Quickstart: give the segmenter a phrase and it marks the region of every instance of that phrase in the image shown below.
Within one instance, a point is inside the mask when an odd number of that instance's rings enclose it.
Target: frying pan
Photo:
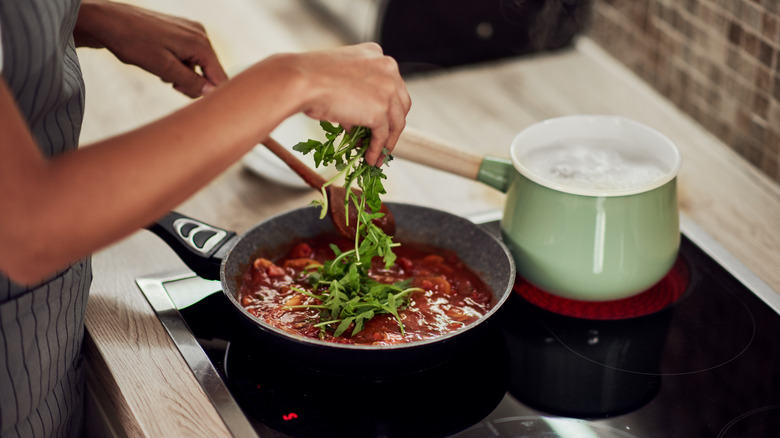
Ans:
[[[508,250],[497,237],[464,218],[431,208],[399,203],[386,203],[396,220],[395,240],[422,243],[453,250],[465,264],[481,278],[494,294],[494,305],[481,319],[457,331],[434,339],[395,345],[376,346],[337,344],[292,334],[267,324],[242,307],[237,296],[241,274],[257,256],[273,260],[285,254],[296,241],[336,230],[329,218],[319,219],[319,207],[308,206],[271,217],[239,235],[172,212],[148,228],[169,244],[195,273],[207,279],[221,280],[223,292],[243,322],[246,336],[263,343],[262,351],[282,355],[303,365],[326,372],[342,374],[376,376],[412,372],[428,368],[446,360],[450,354],[484,336],[491,320],[510,296],[515,276],[514,262]]]

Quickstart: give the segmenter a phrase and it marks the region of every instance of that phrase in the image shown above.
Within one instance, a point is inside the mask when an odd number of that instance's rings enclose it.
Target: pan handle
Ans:
[[[176,253],[184,263],[200,277],[211,280],[219,280],[221,262],[238,239],[235,232],[224,230],[175,212],[170,212],[163,217],[146,228],[165,241]]]

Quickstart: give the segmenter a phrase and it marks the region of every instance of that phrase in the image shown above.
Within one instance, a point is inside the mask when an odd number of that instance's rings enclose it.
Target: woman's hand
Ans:
[[[349,129],[353,126],[366,126],[372,130],[371,144],[366,154],[366,161],[373,165],[381,165],[384,149],[392,151],[405,125],[406,116],[411,106],[411,100],[395,60],[383,54],[381,47],[374,43],[365,43],[330,50],[291,55],[280,55],[282,63],[287,62],[294,71],[302,75],[304,85],[301,89],[303,103],[300,110],[314,119],[335,122]]]
[[[190,97],[198,97],[228,78],[227,77],[202,25],[188,20],[151,11],[125,4],[101,0],[83,0],[74,32],[76,45],[97,48],[108,48],[120,61],[138,66],[172,84],[175,89]]]

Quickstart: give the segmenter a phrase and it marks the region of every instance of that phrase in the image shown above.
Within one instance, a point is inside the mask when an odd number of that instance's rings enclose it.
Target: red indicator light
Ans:
[[[292,412],[286,415],[283,415],[283,419],[286,421],[287,421],[299,418],[298,417],[298,415],[296,413]]]

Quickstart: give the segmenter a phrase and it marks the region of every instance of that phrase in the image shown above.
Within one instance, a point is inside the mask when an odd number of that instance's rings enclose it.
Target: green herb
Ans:
[[[352,336],[363,329],[365,322],[377,315],[392,314],[397,321],[403,334],[404,328],[398,312],[409,304],[409,295],[420,288],[408,288],[408,282],[401,282],[391,285],[380,283],[368,276],[372,258],[381,256],[387,269],[395,263],[396,256],[391,249],[398,245],[372,221],[382,216],[380,195],[386,194],[382,181],[386,176],[381,168],[367,164],[363,158],[370,142],[370,129],[356,126],[351,132],[347,132],[341,127],[322,120],[319,125],[325,130],[326,141],[310,140],[296,144],[293,149],[304,154],[313,152],[316,167],[334,165],[339,173],[324,184],[322,200],[316,202],[322,208],[321,219],[327,214],[327,198],[324,188],[343,177],[347,194],[345,204],[352,202],[357,211],[357,229],[354,248],[343,252],[333,244],[334,257],[309,274],[308,280],[316,292],[298,291],[321,301],[322,305],[295,306],[320,309],[320,330],[333,329],[335,337],[341,335],[353,324]],[[393,157],[386,153],[386,162],[390,161]],[[352,190],[353,185],[357,185],[359,192]]]

